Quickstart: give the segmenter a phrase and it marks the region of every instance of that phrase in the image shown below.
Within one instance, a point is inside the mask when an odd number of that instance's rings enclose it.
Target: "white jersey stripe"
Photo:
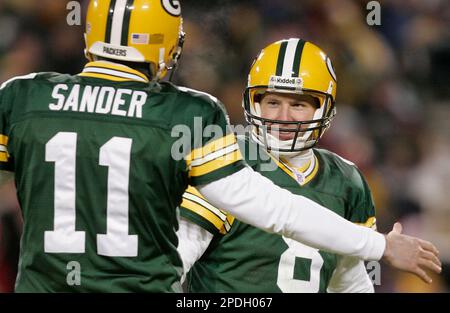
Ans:
[[[37,73],[32,73],[27,75],[21,76],[17,76],[10,79],[6,81],[0,86],[0,90],[4,88],[10,83],[16,80],[34,79],[36,77]]]
[[[178,89],[184,92],[191,92],[198,93],[205,96],[209,98],[214,102],[218,102],[218,99],[215,97],[205,92],[204,92],[194,89],[181,86],[178,86]]]
[[[146,80],[139,76],[131,73],[126,73],[121,71],[117,71],[113,69],[108,69],[97,67],[86,67],[83,71],[83,73],[93,73],[111,75],[120,77],[128,79],[137,80],[137,81],[146,82]]]
[[[226,215],[216,208],[201,198],[193,194],[186,192],[185,192],[183,196],[185,198],[192,201],[197,203],[207,209],[213,213],[218,217],[224,222],[226,221]]]
[[[234,144],[209,154],[204,157],[200,159],[196,159],[191,162],[191,166],[199,166],[218,158],[226,155],[239,149],[239,147],[237,143]]]

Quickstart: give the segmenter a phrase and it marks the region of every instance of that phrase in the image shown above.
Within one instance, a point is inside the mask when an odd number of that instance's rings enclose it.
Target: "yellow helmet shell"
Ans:
[[[257,87],[273,89],[279,89],[278,91],[296,92],[301,93],[304,91],[314,91],[330,95],[334,101],[336,97],[336,76],[330,60],[324,52],[318,47],[310,42],[299,39],[292,38],[287,40],[281,40],[271,44],[262,50],[255,60],[251,68],[248,78],[248,87]]]
[[[87,11],[85,37],[87,58],[92,61],[94,55],[110,59],[132,62],[141,62],[150,63],[154,70],[153,74],[161,78],[176,62],[181,52],[183,37],[181,10],[179,1],[163,0],[91,0]]]

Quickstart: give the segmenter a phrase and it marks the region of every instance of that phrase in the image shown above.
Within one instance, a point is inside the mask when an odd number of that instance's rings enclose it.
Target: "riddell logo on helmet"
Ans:
[[[293,77],[292,79],[288,78],[276,77],[272,77],[272,79],[270,80],[272,80],[277,84],[295,84],[295,80]]]
[[[126,57],[127,55],[127,50],[123,49],[119,49],[106,47],[103,47],[103,52],[111,55],[120,56]]]
[[[294,77],[290,78],[291,77],[274,76],[274,75],[270,77],[269,82],[269,88],[285,88],[294,89],[299,90],[297,89],[302,89],[303,85],[303,81],[302,78],[298,77]]]

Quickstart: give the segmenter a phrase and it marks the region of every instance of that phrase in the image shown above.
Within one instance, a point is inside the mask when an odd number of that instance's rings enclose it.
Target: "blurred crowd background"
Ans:
[[[366,22],[368,1],[356,0],[315,1],[311,0],[255,0],[251,1],[203,0],[183,0],[182,6],[187,36],[183,55],[173,82],[213,94],[225,103],[233,124],[245,124],[241,102],[249,68],[256,54],[267,44],[283,38],[300,37],[315,43],[325,51],[333,61],[338,78],[337,97],[338,114],[331,127],[322,139],[320,146],[328,148],[357,164],[369,181],[377,207],[378,231],[388,232],[395,221],[403,222],[405,233],[422,237],[435,243],[439,249],[444,263],[442,276],[433,276],[433,284],[427,285],[411,275],[397,272],[382,264],[381,271],[381,285],[375,287],[378,292],[450,292],[450,2],[445,0],[381,0],[381,25],[369,26]],[[0,0],[0,83],[12,77],[38,71],[53,71],[77,74],[85,63],[84,55],[83,26],[67,26],[67,0]],[[0,292],[8,292],[13,290],[18,255],[21,221],[17,203],[12,199],[0,199]],[[83,11],[88,3],[82,0]]]

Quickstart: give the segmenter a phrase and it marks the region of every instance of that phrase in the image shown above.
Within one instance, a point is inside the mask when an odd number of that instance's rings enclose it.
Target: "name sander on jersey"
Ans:
[[[82,91],[80,85],[76,84],[72,86],[65,84],[58,84],[53,88],[52,97],[56,102],[49,103],[49,109],[53,111],[63,111],[82,112],[102,114],[109,114],[119,116],[142,118],[142,109],[147,99],[147,94],[146,92],[129,89],[116,88],[105,86],[94,86],[86,85]]]

